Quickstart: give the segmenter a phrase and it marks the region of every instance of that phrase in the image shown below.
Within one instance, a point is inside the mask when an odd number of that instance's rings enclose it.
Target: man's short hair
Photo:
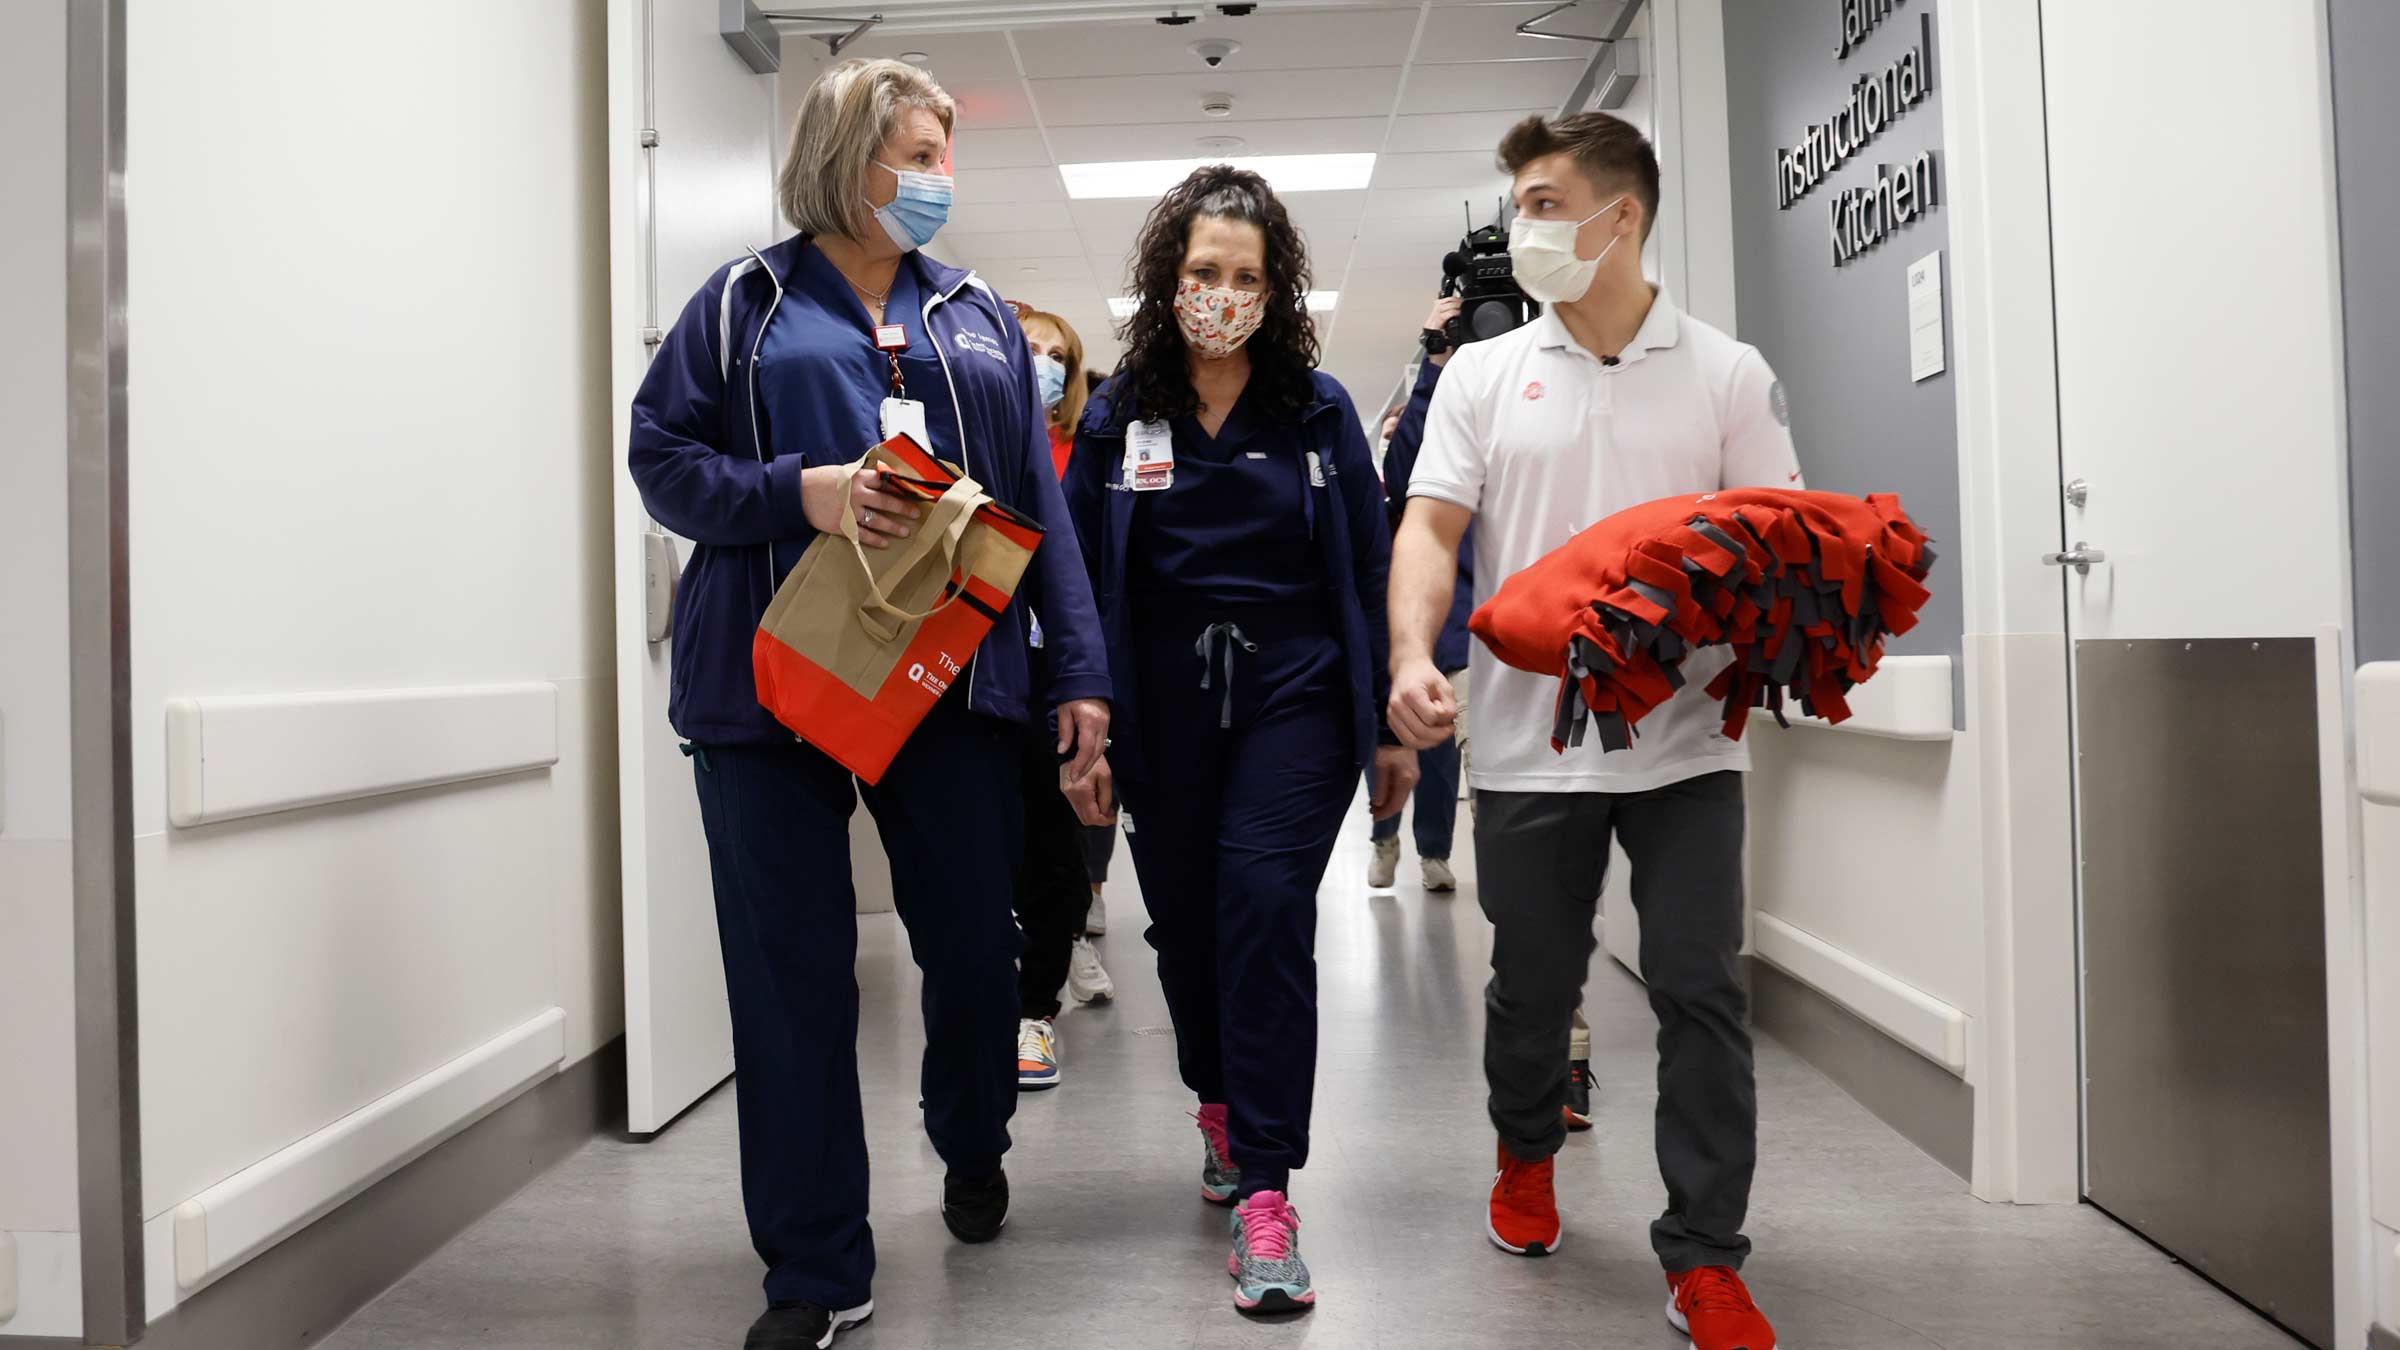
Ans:
[[[1534,160],[1566,152],[1604,195],[1612,190],[1632,193],[1644,207],[1644,238],[1655,222],[1659,204],[1660,174],[1657,158],[1648,139],[1629,123],[1604,112],[1587,112],[1556,120],[1537,115],[1520,122],[1503,137],[1497,153],[1501,169],[1512,176]]]

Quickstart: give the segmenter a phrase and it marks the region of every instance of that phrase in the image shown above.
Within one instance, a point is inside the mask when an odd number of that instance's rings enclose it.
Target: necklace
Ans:
[[[871,289],[851,277],[848,272],[837,267],[847,283],[863,298],[871,301],[878,305],[882,305],[887,301],[893,282],[888,282],[884,291],[878,292]]]

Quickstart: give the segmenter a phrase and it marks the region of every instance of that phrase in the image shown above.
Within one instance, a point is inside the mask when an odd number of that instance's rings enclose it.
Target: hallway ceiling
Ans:
[[[1103,161],[1367,153],[1378,156],[1365,190],[1292,192],[1284,198],[1309,245],[1316,290],[1340,292],[1338,306],[1318,316],[1327,368],[1372,419],[1395,389],[1441,278],[1441,256],[1459,241],[1470,202],[1484,224],[1508,188],[1492,157],[1502,131],[1529,113],[1555,111],[1585,70],[1589,44],[1522,37],[1513,30],[1551,6],[1519,3],[1303,6],[1264,1],[1249,17],[1226,17],[1213,5],[1180,7],[1197,21],[1169,27],[1144,17],[1059,23],[1065,7],[983,6],[984,17],[956,17],[975,31],[917,32],[902,3],[878,5],[903,31],[872,30],[842,54],[898,58],[915,52],[961,107],[956,153],[959,193],[951,224],[929,251],[979,272],[1004,295],[1062,315],[1080,331],[1096,369],[1113,365],[1117,352],[1108,300],[1125,294],[1125,264],[1151,198],[1069,200],[1058,166]],[[786,25],[786,80],[805,80],[829,59],[803,26]],[[1615,0],[1590,0],[1544,25],[1563,32],[1597,32],[1615,12]],[[1220,68],[1208,69],[1190,47],[1215,38],[1241,44]],[[1228,96],[1230,115],[1203,116],[1203,101]],[[1240,148],[1221,152],[1204,141],[1237,136]]]

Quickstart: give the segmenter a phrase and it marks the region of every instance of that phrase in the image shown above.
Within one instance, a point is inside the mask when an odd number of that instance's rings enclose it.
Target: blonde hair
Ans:
[[[812,235],[835,234],[861,238],[873,221],[873,210],[866,202],[867,168],[879,149],[896,132],[903,110],[921,108],[934,113],[947,139],[954,131],[955,103],[924,70],[898,61],[849,59],[832,66],[819,75],[803,96],[777,183],[777,201],[784,216],[798,230]]]
[[[1020,321],[1030,337],[1032,327],[1037,324],[1045,325],[1055,333],[1065,351],[1066,379],[1065,396],[1055,410],[1054,423],[1071,431],[1078,426],[1090,395],[1090,388],[1084,377],[1084,345],[1077,331],[1063,319],[1053,314],[1028,308],[1020,314]]]

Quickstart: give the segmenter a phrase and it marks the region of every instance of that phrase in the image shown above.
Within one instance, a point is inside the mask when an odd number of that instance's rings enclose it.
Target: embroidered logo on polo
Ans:
[[[1538,381],[1534,381],[1527,384],[1522,397],[1527,401],[1537,401],[1544,397],[1546,390],[1544,385]]]
[[[997,341],[985,334],[971,330],[961,330],[954,337],[955,344],[961,349],[974,352],[1007,365],[1008,357]]]

